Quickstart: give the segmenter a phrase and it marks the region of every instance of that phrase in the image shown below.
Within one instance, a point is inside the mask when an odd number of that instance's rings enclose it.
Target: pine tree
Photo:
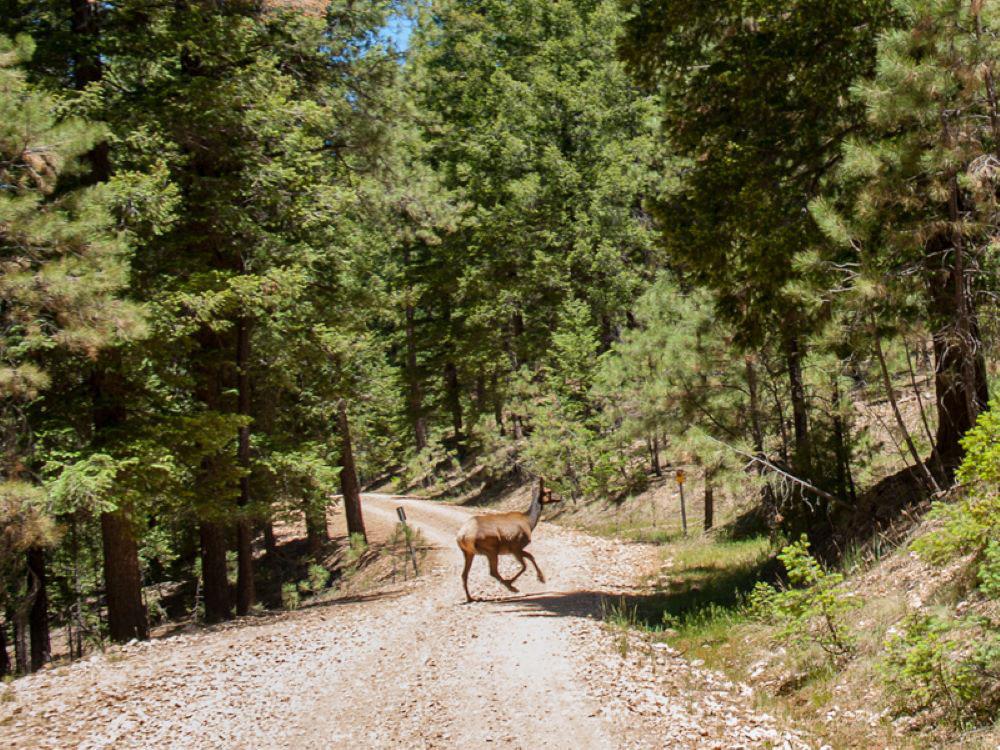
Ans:
[[[832,239],[851,251],[848,259],[860,269],[850,280],[861,305],[901,326],[908,316],[920,316],[933,334],[937,412],[934,459],[952,473],[962,456],[960,439],[989,401],[979,311],[983,299],[987,256],[998,235],[996,190],[1000,176],[995,154],[1000,140],[1000,113],[994,81],[1000,20],[996,7],[973,0],[938,2],[915,0],[894,3],[904,25],[880,38],[876,74],[855,86],[856,99],[865,105],[873,136],[848,140],[841,176],[846,194],[847,210],[839,214],[833,201],[817,202],[813,211]]]
[[[548,359],[561,308],[570,299],[582,300],[598,328],[602,348],[607,348],[626,324],[628,307],[649,274],[653,235],[641,206],[643,194],[654,189],[658,179],[651,166],[657,157],[653,99],[635,90],[615,54],[614,41],[621,29],[623,13],[615,2],[531,2],[516,3],[438,2],[422,13],[409,66],[426,141],[423,157],[463,211],[462,219],[450,233],[410,257],[426,296],[416,307],[417,337],[427,341],[423,368],[441,378],[440,385],[426,379],[423,393],[436,395],[433,413],[445,415],[456,433],[468,399],[477,415],[491,402],[499,425],[504,426],[503,407],[521,367],[535,368]],[[506,419],[515,438],[523,436],[525,415],[515,409]]]
[[[795,289],[804,280],[798,258],[823,243],[821,232],[806,210],[809,200],[821,194],[832,168],[839,162],[842,137],[864,125],[863,108],[848,97],[852,82],[873,69],[876,33],[891,20],[887,0],[734,1],[694,4],[688,2],[640,3],[627,25],[620,49],[639,82],[661,92],[663,133],[677,157],[675,184],[653,203],[670,259],[691,281],[714,291],[720,313],[735,324],[740,343],[751,350],[774,345],[783,352],[794,435],[796,469],[805,476],[822,471],[822,462],[814,460],[806,369],[808,338],[822,322],[824,313],[815,296],[803,298]]]
[[[58,101],[28,84],[16,66],[29,58],[33,45],[23,37],[15,45],[0,40],[0,254],[3,263],[0,293],[3,303],[0,381],[3,406],[0,426],[3,436],[2,476],[5,504],[3,533],[11,543],[5,550],[23,548],[28,556],[28,603],[14,605],[19,617],[32,611],[32,666],[36,668],[47,658],[48,643],[45,579],[45,558],[41,548],[51,537],[44,520],[50,508],[28,469],[38,459],[31,438],[32,412],[52,383],[51,372],[61,356],[94,357],[103,349],[138,333],[137,317],[133,308],[115,297],[127,282],[127,248],[112,230],[108,191],[94,187],[61,192],[60,180],[79,168],[79,160],[101,139],[103,130],[78,119],[60,117]],[[19,655],[23,652],[23,623],[17,621]]]
[[[369,37],[384,15],[383,4],[373,3],[351,10],[332,8],[329,20],[278,8],[197,3],[180,10],[165,8],[145,17],[141,36],[122,36],[109,59],[103,111],[122,138],[118,162],[125,168],[163,172],[182,198],[168,226],[136,227],[145,251],[137,268],[140,294],[151,302],[158,337],[151,374],[172,394],[172,418],[182,418],[198,441],[197,476],[180,511],[198,518],[207,620],[225,619],[231,613],[225,559],[231,531],[237,539],[237,612],[246,613],[253,603],[252,528],[256,518],[269,516],[268,500],[285,495],[271,469],[292,455],[309,456],[300,471],[320,469],[314,459],[323,460],[322,478],[338,459],[336,400],[357,395],[341,367],[354,332],[363,331],[378,290],[362,287],[368,269],[361,229],[365,221],[357,190],[347,185],[347,176],[370,172],[382,142],[381,91],[393,81],[395,64]],[[309,500],[309,518],[326,511]]]

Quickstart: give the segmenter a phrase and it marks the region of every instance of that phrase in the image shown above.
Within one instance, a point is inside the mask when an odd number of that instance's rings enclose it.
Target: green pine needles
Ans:
[[[804,535],[799,541],[785,547],[778,556],[787,571],[789,587],[776,587],[762,583],[757,584],[749,600],[751,610],[757,617],[780,623],[779,637],[801,646],[808,644],[818,645],[833,664],[850,655],[854,649],[854,639],[847,621],[847,614],[861,605],[861,601],[843,588],[844,574],[826,570],[809,552],[810,543]]]

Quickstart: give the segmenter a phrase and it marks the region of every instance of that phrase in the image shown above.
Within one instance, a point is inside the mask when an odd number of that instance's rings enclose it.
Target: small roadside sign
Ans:
[[[682,469],[677,469],[675,475],[676,481],[679,485],[683,485],[685,483],[686,477],[685,471]]]

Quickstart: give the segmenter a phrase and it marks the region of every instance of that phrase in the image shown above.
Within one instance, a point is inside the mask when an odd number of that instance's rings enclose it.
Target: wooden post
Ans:
[[[704,492],[704,530],[708,531],[712,529],[714,524],[714,488],[710,479],[706,478]]]
[[[412,562],[414,570],[416,576],[419,576],[419,572],[417,560],[412,544],[409,531],[409,527],[407,526],[405,512],[402,507],[397,507],[396,511],[404,532],[404,537]]]

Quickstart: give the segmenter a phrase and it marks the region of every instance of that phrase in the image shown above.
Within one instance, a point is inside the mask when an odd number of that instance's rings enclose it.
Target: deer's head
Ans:
[[[554,498],[552,490],[544,486],[544,478],[540,478],[539,483],[539,500],[542,505],[556,503],[561,501],[561,498]]]

